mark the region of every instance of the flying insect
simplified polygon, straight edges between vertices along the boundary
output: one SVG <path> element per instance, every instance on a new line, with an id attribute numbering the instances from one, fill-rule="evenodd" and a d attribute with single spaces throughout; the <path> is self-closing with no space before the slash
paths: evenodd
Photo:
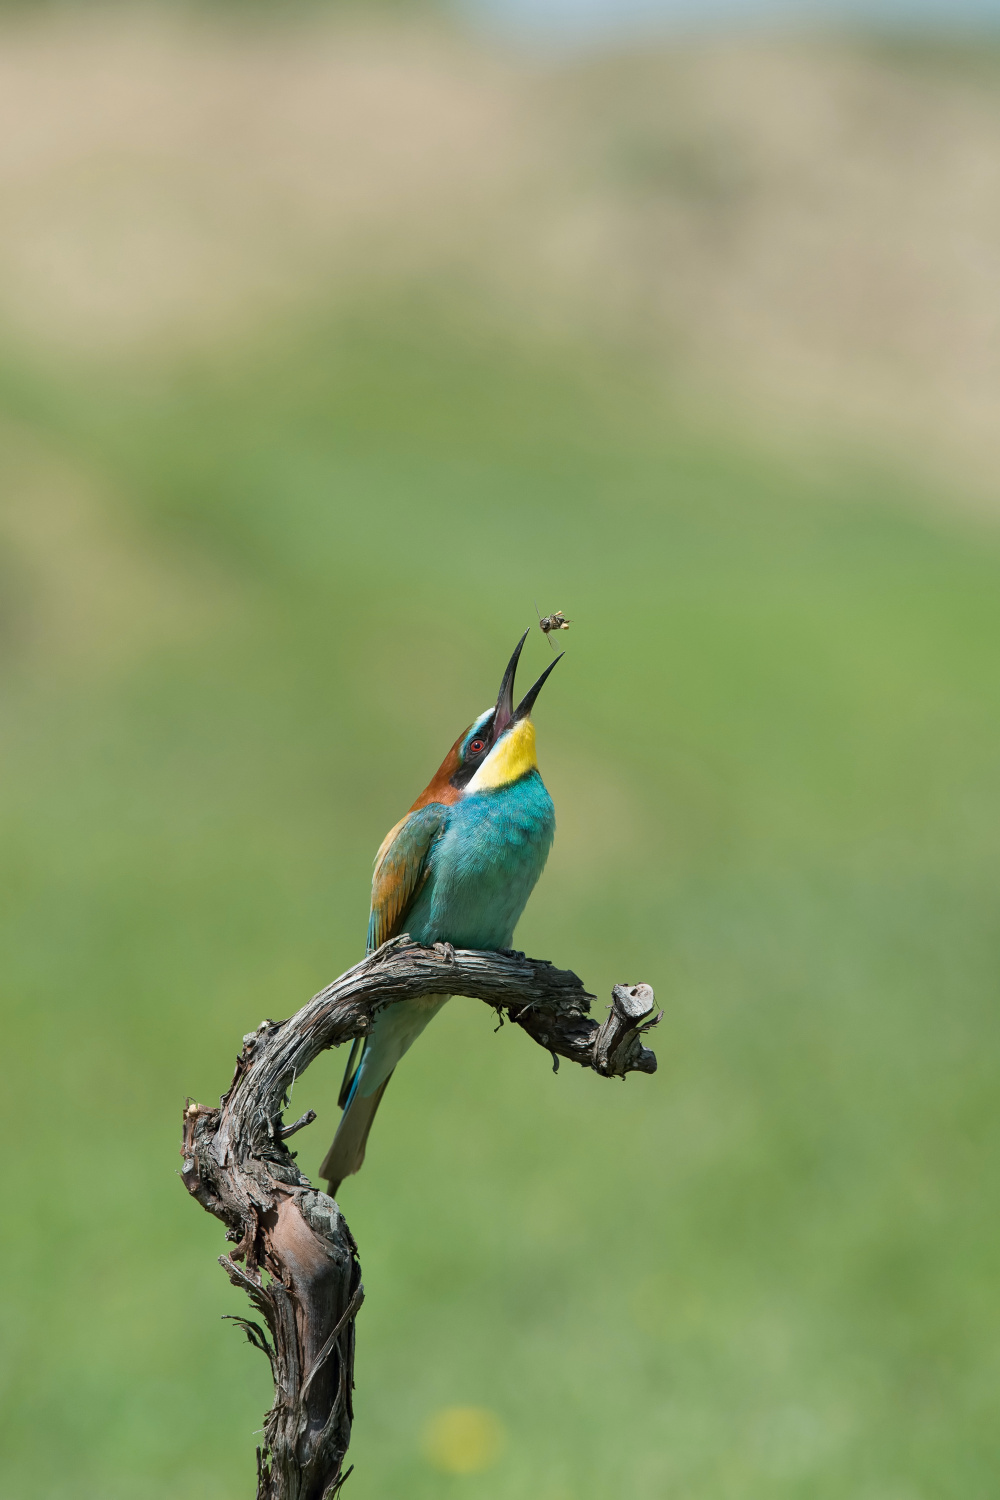
<path id="1" fill-rule="evenodd" d="M 536 613 L 539 617 L 539 626 L 549 642 L 551 649 L 555 649 L 550 637 L 551 632 L 559 630 L 568 630 L 570 623 L 561 610 L 557 610 L 550 615 L 542 617 L 539 612 L 536 602 Z"/>

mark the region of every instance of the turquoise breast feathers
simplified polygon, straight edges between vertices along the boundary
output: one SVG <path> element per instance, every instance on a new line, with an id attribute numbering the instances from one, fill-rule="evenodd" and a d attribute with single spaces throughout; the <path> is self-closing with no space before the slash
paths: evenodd
<path id="1" fill-rule="evenodd" d="M 544 867 L 555 833 L 554 806 L 537 770 L 532 770 L 513 784 L 468 796 L 445 810 L 443 825 L 428 855 L 428 876 L 405 921 L 411 938 L 425 946 L 445 940 L 457 947 L 491 950 L 510 947 L 515 926 Z"/>

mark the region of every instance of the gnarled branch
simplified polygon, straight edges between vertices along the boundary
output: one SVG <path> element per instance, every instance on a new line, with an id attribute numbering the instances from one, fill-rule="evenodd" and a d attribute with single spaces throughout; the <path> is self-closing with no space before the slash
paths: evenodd
<path id="1" fill-rule="evenodd" d="M 642 1043 L 642 1033 L 653 1023 L 653 991 L 647 986 L 616 986 L 609 1018 L 600 1026 L 589 1014 L 592 999 L 575 974 L 514 952 L 494 953 L 417 946 L 406 936 L 391 940 L 319 993 L 290 1020 L 264 1023 L 244 1037 L 231 1085 L 216 1109 L 188 1102 L 184 1111 L 182 1180 L 194 1198 L 225 1223 L 233 1249 L 220 1261 L 234 1285 L 243 1287 L 267 1327 L 237 1318 L 250 1342 L 267 1354 L 275 1381 L 275 1402 L 265 1421 L 265 1442 L 257 1454 L 257 1500 L 331 1500 L 346 1478 L 343 1466 L 351 1434 L 355 1316 L 364 1298 L 356 1244 L 334 1199 L 315 1189 L 300 1171 L 284 1140 L 315 1118 L 311 1110 L 287 1127 L 282 1115 L 294 1083 L 320 1052 L 369 1033 L 376 1012 L 388 1005 L 430 994 L 451 993 L 481 999 L 528 1033 L 543 1048 L 608 1077 L 656 1070 L 655 1056 Z"/>

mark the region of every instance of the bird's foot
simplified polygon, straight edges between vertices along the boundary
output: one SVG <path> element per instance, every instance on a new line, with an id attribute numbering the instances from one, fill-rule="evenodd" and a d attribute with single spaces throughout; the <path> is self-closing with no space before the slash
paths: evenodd
<path id="1" fill-rule="evenodd" d="M 503 956 L 520 962 L 524 961 L 526 956 L 524 951 L 509 949 L 501 949 L 497 951 Z"/>
<path id="2" fill-rule="evenodd" d="M 438 942 L 433 945 L 434 951 L 440 954 L 446 964 L 454 964 L 456 960 L 455 947 L 449 942 Z"/>

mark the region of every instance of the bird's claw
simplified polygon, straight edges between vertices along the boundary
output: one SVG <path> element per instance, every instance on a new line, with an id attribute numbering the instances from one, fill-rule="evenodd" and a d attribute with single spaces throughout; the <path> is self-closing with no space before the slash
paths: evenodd
<path id="1" fill-rule="evenodd" d="M 440 954 L 446 964 L 454 964 L 456 960 L 455 948 L 449 941 L 439 942 L 434 944 L 434 951 Z"/>

